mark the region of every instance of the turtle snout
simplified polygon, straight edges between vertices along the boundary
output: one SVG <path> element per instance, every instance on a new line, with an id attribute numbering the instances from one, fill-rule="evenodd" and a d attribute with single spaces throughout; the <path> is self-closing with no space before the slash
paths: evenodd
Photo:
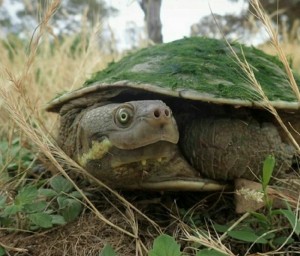
<path id="1" fill-rule="evenodd" d="M 167 106 L 158 106 L 160 107 L 156 107 L 153 111 L 153 115 L 154 119 L 160 120 L 163 121 L 169 121 L 169 120 L 172 116 L 172 114 L 171 109 Z"/>

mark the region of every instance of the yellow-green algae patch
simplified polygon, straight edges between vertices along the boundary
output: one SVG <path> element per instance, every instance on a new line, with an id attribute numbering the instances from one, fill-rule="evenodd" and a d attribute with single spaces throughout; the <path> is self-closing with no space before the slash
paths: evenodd
<path id="1" fill-rule="evenodd" d="M 111 142 L 110 142 L 107 138 L 100 142 L 98 141 L 93 141 L 92 144 L 92 146 L 87 153 L 85 153 L 78 157 L 78 161 L 80 165 L 85 166 L 89 160 L 93 160 L 102 159 L 103 157 L 109 150 L 112 146 Z"/>

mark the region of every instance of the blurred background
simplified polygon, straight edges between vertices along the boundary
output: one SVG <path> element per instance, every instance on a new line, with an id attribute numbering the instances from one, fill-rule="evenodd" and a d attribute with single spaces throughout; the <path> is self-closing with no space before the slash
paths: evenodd
<path id="1" fill-rule="evenodd" d="M 139 47 L 143 41 L 149 39 L 155 43 L 167 42 L 191 35 L 196 36 L 221 37 L 220 29 L 229 38 L 238 40 L 248 44 L 260 44 L 265 42 L 268 38 L 260 24 L 255 20 L 255 15 L 248 0 L 144 0 L 89 0 L 85 1 L 75 0 L 63 0 L 51 23 L 53 27 L 53 36 L 60 37 L 81 32 L 83 26 L 91 28 L 98 24 L 101 28 L 99 36 L 103 42 L 114 39 L 116 50 L 120 51 Z M 0 5 L 0 23 L 1 27 L 0 34 L 2 38 L 12 34 L 24 39 L 30 36 L 39 23 L 42 15 L 50 1 L 44 0 L 1 0 Z M 290 41 L 299 40 L 300 0 L 265 0 L 260 2 L 270 15 L 281 36 L 281 39 Z"/>

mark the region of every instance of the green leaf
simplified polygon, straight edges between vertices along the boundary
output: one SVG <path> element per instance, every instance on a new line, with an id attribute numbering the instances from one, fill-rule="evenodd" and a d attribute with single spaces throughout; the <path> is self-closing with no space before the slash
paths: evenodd
<path id="1" fill-rule="evenodd" d="M 274 239 L 276 236 L 277 235 L 273 232 L 267 232 L 270 231 L 270 226 L 267 230 L 267 228 L 263 229 L 261 229 L 256 233 L 258 237 L 259 236 L 263 236 L 263 238 L 269 241 Z"/>
<path id="2" fill-rule="evenodd" d="M 253 216 L 259 221 L 263 223 L 267 223 L 268 225 L 269 221 L 268 218 L 263 214 L 255 212 L 251 212 L 252 217 Z"/>
<path id="3" fill-rule="evenodd" d="M 64 218 L 63 216 L 59 215 L 51 215 L 52 219 L 52 224 L 61 225 L 65 225 L 67 223 Z"/>
<path id="4" fill-rule="evenodd" d="M 65 195 L 62 195 L 57 197 L 57 201 L 59 206 L 59 209 L 63 209 L 68 206 L 69 202 L 67 201 L 69 198 L 69 197 Z"/>
<path id="5" fill-rule="evenodd" d="M 0 209 L 4 208 L 6 204 L 6 202 L 7 196 L 0 195 Z"/>
<path id="6" fill-rule="evenodd" d="M 117 256 L 113 248 L 108 244 L 106 245 L 105 246 L 99 255 L 100 256 Z"/>
<path id="7" fill-rule="evenodd" d="M 0 220 L 0 226 L 3 227 L 12 227 L 14 225 L 13 222 L 14 217 L 2 217 L 1 215 Z"/>
<path id="8" fill-rule="evenodd" d="M 71 182 L 62 176 L 55 176 L 50 180 L 50 184 L 53 189 L 58 193 L 64 192 L 66 193 L 70 192 L 73 188 L 73 186 Z"/>
<path id="9" fill-rule="evenodd" d="M 270 179 L 271 179 L 275 164 L 275 160 L 274 156 L 270 155 L 265 159 L 265 160 L 263 164 L 263 173 L 262 182 L 263 190 L 265 191 L 266 188 L 269 183 Z"/>
<path id="10" fill-rule="evenodd" d="M 2 169 L 4 165 L 4 160 L 2 154 L 1 154 L 0 155 L 0 169 Z M 1 153 L 1 146 L 0 144 L 0 153 Z"/>
<path id="11" fill-rule="evenodd" d="M 180 245 L 176 242 L 174 238 L 168 235 L 164 234 L 162 234 L 155 239 L 153 245 L 153 249 L 150 250 L 148 256 L 181 256 L 180 247 Z"/>
<path id="12" fill-rule="evenodd" d="M 62 215 L 67 222 L 70 222 L 76 219 L 79 215 L 81 213 L 82 207 L 81 203 L 78 201 L 70 198 L 66 198 L 66 199 L 59 200 L 60 203 L 59 203 Z"/>
<path id="13" fill-rule="evenodd" d="M 291 244 L 295 241 L 294 240 L 293 238 L 283 237 L 279 237 L 275 238 L 272 242 L 274 245 L 281 246 L 284 242 L 287 245 Z"/>
<path id="14" fill-rule="evenodd" d="M 48 189 L 40 188 L 38 191 L 40 196 L 42 196 L 50 198 L 54 197 L 58 195 L 56 191 L 52 189 Z"/>
<path id="15" fill-rule="evenodd" d="M 198 251 L 199 252 L 195 255 L 198 256 L 226 256 L 227 254 L 222 253 L 213 249 L 205 249 Z"/>
<path id="16" fill-rule="evenodd" d="M 254 231 L 238 230 L 231 230 L 233 231 L 228 231 L 228 235 L 233 238 L 240 241 L 250 242 L 253 243 L 253 242 L 263 244 L 267 244 L 268 242 L 266 239 L 255 234 Z"/>
<path id="17" fill-rule="evenodd" d="M 47 206 L 47 205 L 46 201 L 38 201 L 40 202 L 35 202 L 31 204 L 27 204 L 23 207 L 25 212 L 30 213 L 36 212 L 40 212 L 44 211 Z"/>
<path id="18" fill-rule="evenodd" d="M 6 253 L 5 249 L 1 246 L 0 247 L 0 256 L 2 256 L 6 255 Z"/>
<path id="19" fill-rule="evenodd" d="M 70 197 L 74 197 L 80 199 L 84 198 L 83 197 L 82 194 L 78 191 L 74 191 L 70 193 L 69 194 Z"/>
<path id="20" fill-rule="evenodd" d="M 34 214 L 29 214 L 28 217 L 31 221 L 34 224 L 39 227 L 46 228 L 48 228 L 52 227 L 52 219 L 51 215 L 50 215 L 46 213 L 32 213 Z"/>
<path id="21" fill-rule="evenodd" d="M 274 215 L 277 214 L 280 214 L 286 217 L 290 223 L 292 229 L 294 229 L 295 234 L 298 235 L 300 234 L 300 221 L 298 220 L 297 220 L 296 216 L 292 210 L 288 209 L 279 209 L 277 210 L 272 211 L 273 216 Z"/>
<path id="22" fill-rule="evenodd" d="M 15 204 L 26 204 L 31 203 L 36 199 L 38 195 L 38 191 L 36 187 L 32 186 L 26 186 L 19 190 L 18 194 L 15 199 Z"/>
<path id="23" fill-rule="evenodd" d="M 218 232 L 222 232 L 223 233 L 227 231 L 230 226 L 228 225 L 222 225 L 214 223 L 214 225 L 213 225 L 215 230 Z"/>
<path id="24" fill-rule="evenodd" d="M 4 217 L 13 215 L 17 213 L 17 212 L 21 212 L 23 209 L 23 205 L 17 205 L 14 204 L 10 205 L 4 208 L 2 216 Z"/>

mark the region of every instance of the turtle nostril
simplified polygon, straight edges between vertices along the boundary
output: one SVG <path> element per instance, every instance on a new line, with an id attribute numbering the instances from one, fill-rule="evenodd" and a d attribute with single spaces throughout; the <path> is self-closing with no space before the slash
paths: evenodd
<path id="1" fill-rule="evenodd" d="M 154 110 L 154 117 L 159 118 L 161 113 L 159 109 L 155 109 L 157 110 Z"/>
<path id="2" fill-rule="evenodd" d="M 161 119 L 170 118 L 171 116 L 171 110 L 169 108 L 161 107 L 163 108 L 158 108 L 154 109 L 153 114 L 156 119 Z"/>
<path id="3" fill-rule="evenodd" d="M 170 117 L 170 111 L 167 109 L 166 108 L 164 112 L 166 117 Z"/>

